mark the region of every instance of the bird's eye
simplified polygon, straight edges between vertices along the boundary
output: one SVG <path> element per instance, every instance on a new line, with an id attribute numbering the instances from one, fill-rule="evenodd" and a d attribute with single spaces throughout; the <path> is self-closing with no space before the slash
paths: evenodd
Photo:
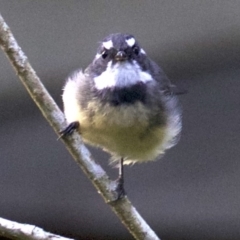
<path id="1" fill-rule="evenodd" d="M 101 54 L 102 58 L 105 59 L 106 59 L 106 58 L 108 55 L 108 51 L 107 50 L 103 50 Z"/>
<path id="2" fill-rule="evenodd" d="M 139 54 L 140 50 L 135 44 L 132 48 L 133 52 L 137 55 Z"/>

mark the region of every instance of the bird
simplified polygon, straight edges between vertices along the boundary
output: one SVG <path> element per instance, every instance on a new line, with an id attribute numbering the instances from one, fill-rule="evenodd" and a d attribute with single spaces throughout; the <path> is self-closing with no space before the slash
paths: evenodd
<path id="1" fill-rule="evenodd" d="M 124 182 L 123 165 L 146 162 L 158 159 L 163 155 L 166 150 L 176 145 L 180 138 L 182 126 L 182 112 L 174 85 L 172 85 L 168 78 L 161 68 L 149 57 L 136 39 L 132 34 L 118 33 L 107 35 L 100 43 L 95 56 L 93 60 L 85 70 L 79 69 L 72 73 L 68 78 L 63 89 L 63 104 L 65 117 L 67 121 L 67 127 L 60 132 L 62 137 L 71 134 L 75 130 L 79 132 L 84 142 L 93 146 L 100 148 L 112 155 L 110 162 L 116 164 L 119 168 L 119 175 L 116 181 L 117 200 L 127 195 L 124 189 Z"/>

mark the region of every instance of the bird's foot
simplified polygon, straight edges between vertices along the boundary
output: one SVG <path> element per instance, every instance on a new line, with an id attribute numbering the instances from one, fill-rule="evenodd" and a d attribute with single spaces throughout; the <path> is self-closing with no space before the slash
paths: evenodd
<path id="1" fill-rule="evenodd" d="M 119 200 L 126 196 L 126 193 L 124 187 L 124 182 L 122 177 L 119 177 L 116 181 L 116 188 L 115 190 L 117 194 L 116 200 L 115 201 Z"/>
<path id="2" fill-rule="evenodd" d="M 60 134 L 59 139 L 68 135 L 71 135 L 75 130 L 79 128 L 80 125 L 78 121 L 77 121 L 70 123 L 66 128 L 59 132 Z"/>

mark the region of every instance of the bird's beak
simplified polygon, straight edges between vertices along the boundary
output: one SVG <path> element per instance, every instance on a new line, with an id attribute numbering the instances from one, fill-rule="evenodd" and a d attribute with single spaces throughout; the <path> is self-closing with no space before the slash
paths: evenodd
<path id="1" fill-rule="evenodd" d="M 123 51 L 118 51 L 116 55 L 115 56 L 115 60 L 118 61 L 123 61 L 127 60 L 127 54 Z"/>

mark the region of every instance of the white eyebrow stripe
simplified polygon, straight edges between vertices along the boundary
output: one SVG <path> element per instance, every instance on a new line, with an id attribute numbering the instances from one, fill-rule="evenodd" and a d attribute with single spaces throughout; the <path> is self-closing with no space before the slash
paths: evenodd
<path id="1" fill-rule="evenodd" d="M 112 40 L 108 40 L 110 41 L 103 42 L 104 49 L 105 48 L 108 50 L 112 48 L 113 47 L 113 43 Z"/>
<path id="2" fill-rule="evenodd" d="M 102 55 L 98 53 L 97 53 L 95 57 L 95 59 L 97 59 L 101 57 Z"/>
<path id="3" fill-rule="evenodd" d="M 147 54 L 146 53 L 144 50 L 144 49 L 141 48 L 140 52 L 143 54 Z"/>
<path id="4" fill-rule="evenodd" d="M 131 38 L 125 40 L 129 47 L 130 47 L 134 46 L 135 42 L 135 40 L 132 36 Z"/>

